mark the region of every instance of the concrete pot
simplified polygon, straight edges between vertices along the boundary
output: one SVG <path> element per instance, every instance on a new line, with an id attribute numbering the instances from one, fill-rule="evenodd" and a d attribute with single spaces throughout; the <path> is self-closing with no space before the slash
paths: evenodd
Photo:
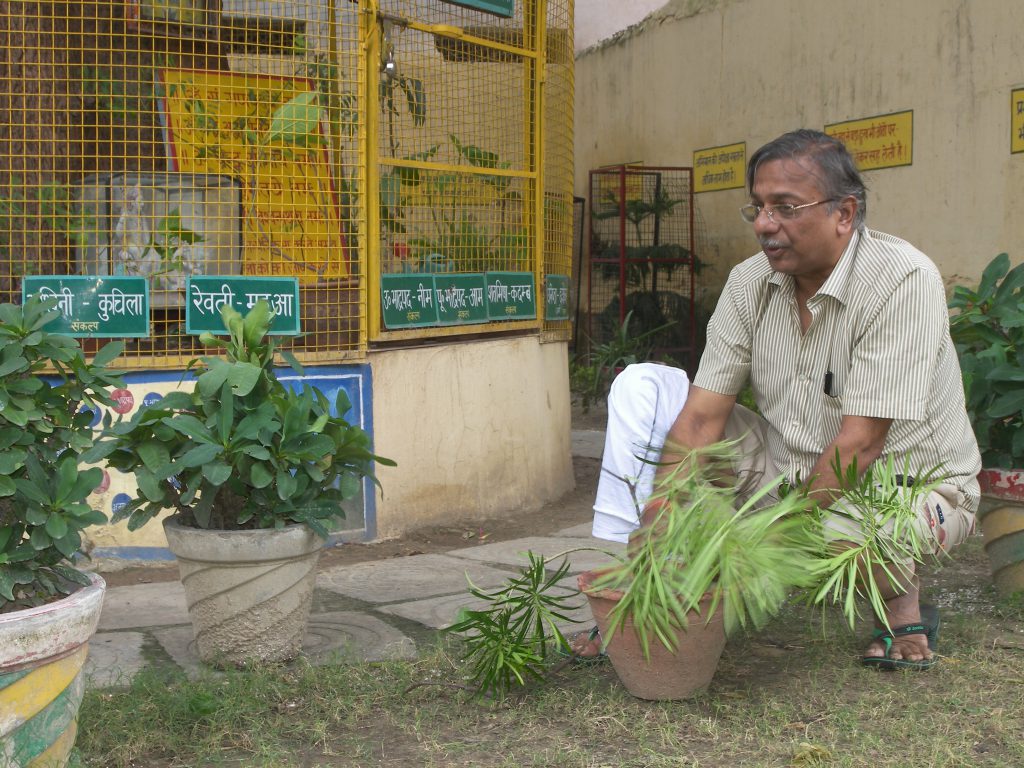
<path id="1" fill-rule="evenodd" d="M 196 653 L 202 661 L 224 667 L 283 661 L 296 657 L 300 651 L 312 602 L 317 563 L 325 541 L 305 525 L 293 525 L 278 529 L 239 531 L 205 530 L 181 526 L 174 517 L 164 520 L 168 546 L 177 559 L 194 635 Z"/>
<path id="2" fill-rule="evenodd" d="M 1024 469 L 983 469 L 979 475 L 982 498 L 979 510 L 979 522 L 983 531 L 985 549 L 989 559 L 995 585 L 1004 597 L 1024 590 Z"/>
<path id="3" fill-rule="evenodd" d="M 677 630 L 675 651 L 670 651 L 655 637 L 649 643 L 650 658 L 646 659 L 631 619 L 624 621 L 605 649 L 620 680 L 632 696 L 649 700 L 675 700 L 689 698 L 705 690 L 713 677 L 726 641 L 721 603 L 709 621 L 705 618 L 710 605 L 710 594 L 700 604 L 700 611 L 689 613 L 687 630 Z M 608 638 L 609 619 L 608 615 L 624 594 L 621 590 L 593 589 L 592 584 L 600 572 L 584 572 L 578 576 L 578 586 L 587 597 L 602 637 Z"/>
<path id="4" fill-rule="evenodd" d="M 88 652 L 88 641 L 95 632 L 100 616 L 106 584 L 99 575 L 89 574 L 90 584 L 64 598 L 39 607 L 0 615 L 0 765 L 18 768 L 33 766 L 60 768 L 66 764 L 77 734 L 77 715 L 84 689 L 83 668 Z"/>

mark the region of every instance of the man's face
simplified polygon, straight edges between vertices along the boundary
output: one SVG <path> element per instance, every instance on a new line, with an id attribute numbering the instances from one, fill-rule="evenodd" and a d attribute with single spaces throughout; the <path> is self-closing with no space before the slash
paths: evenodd
<path id="1" fill-rule="evenodd" d="M 795 218 L 785 219 L 777 214 L 770 218 L 763 210 L 753 224 L 756 235 L 773 269 L 777 272 L 824 282 L 841 256 L 852 234 L 852 213 L 857 209 L 850 199 L 810 206 L 794 212 Z M 802 205 L 827 200 L 817 177 L 818 171 L 816 163 L 808 157 L 767 161 L 756 169 L 751 194 L 752 203 L 770 208 L 780 204 Z M 830 213 L 830 208 L 838 204 Z"/>

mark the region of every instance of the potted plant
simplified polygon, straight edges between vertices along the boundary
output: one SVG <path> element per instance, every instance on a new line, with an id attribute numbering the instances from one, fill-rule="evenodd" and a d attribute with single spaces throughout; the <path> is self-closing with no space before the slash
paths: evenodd
<path id="1" fill-rule="evenodd" d="M 910 574 L 899 563 L 924 562 L 927 548 L 913 524 L 918 497 L 932 490 L 934 471 L 911 473 L 909 461 L 899 467 L 892 458 L 874 463 L 861 473 L 855 462 L 836 470 L 846 504 L 822 510 L 810 501 L 802 489 L 776 480 L 751 493 L 730 476 L 735 444 L 726 441 L 695 451 L 666 474 L 646 506 L 641 527 L 633 534 L 624 556 L 606 552 L 618 562 L 611 567 L 578 575 L 579 590 L 587 596 L 607 654 L 621 681 L 633 696 L 648 699 L 681 699 L 703 690 L 713 677 L 728 634 L 741 629 L 756 629 L 780 610 L 787 600 L 799 597 L 814 606 L 838 605 L 846 622 L 852 627 L 865 600 L 876 616 L 885 616 L 883 592 L 875 577 L 879 572 L 900 583 Z M 448 631 L 463 635 L 465 643 L 462 659 L 469 664 L 468 684 L 453 684 L 472 693 L 502 697 L 514 687 L 541 680 L 576 658 L 556 623 L 569 621 L 571 596 L 557 589 L 569 566 L 565 561 L 552 573 L 546 566 L 575 550 L 544 558 L 529 552 L 529 566 L 503 586 L 489 592 L 470 585 L 470 593 L 484 604 L 480 609 L 463 610 Z M 823 522 L 825 513 L 854 518 L 862 534 L 859 541 L 833 547 L 826 538 Z M 768 498 L 777 485 L 780 498 Z M 552 667 L 552 656 L 564 659 Z"/>
<path id="2" fill-rule="evenodd" d="M 53 303 L 31 299 L 22 306 L 0 304 L 0 642 L 0 754 L 13 765 L 64 765 L 74 742 L 77 712 L 84 688 L 83 671 L 89 640 L 97 626 L 106 584 L 97 574 L 79 571 L 73 563 L 83 552 L 82 530 L 107 518 L 90 506 L 88 498 L 104 479 L 101 468 L 83 468 L 81 454 L 93 444 L 91 407 L 113 404 L 106 391 L 121 383 L 106 367 L 120 352 L 121 342 L 108 344 L 88 363 L 76 339 L 47 331 L 46 326 L 60 315 Z"/>
<path id="3" fill-rule="evenodd" d="M 343 390 L 339 391 L 333 413 L 327 398 L 315 387 L 293 392 L 282 384 L 275 373 L 275 341 L 269 334 L 273 316 L 266 301 L 261 301 L 244 317 L 227 305 L 222 310 L 228 338 L 202 334 L 200 342 L 224 354 L 205 356 L 192 367 L 195 377 L 192 391 L 174 392 L 136 412 L 130 420 L 111 425 L 88 457 L 92 460 L 105 459 L 111 467 L 135 476 L 139 496 L 114 515 L 134 530 L 167 509 L 175 513 L 163 521 L 169 547 L 178 560 L 199 658 L 223 666 L 286 660 L 298 655 L 311 605 L 317 560 L 328 537 L 330 521 L 344 516 L 342 503 L 359 493 L 363 477 L 374 479 L 373 461 L 394 464 L 371 453 L 369 434 L 343 417 L 351 405 Z M 296 359 L 285 354 L 294 370 L 303 373 Z"/>
<path id="4" fill-rule="evenodd" d="M 985 267 L 980 284 L 975 288 L 955 286 L 949 305 L 956 313 L 951 317 L 950 330 L 960 360 L 968 413 L 973 424 L 981 453 L 983 468 L 979 476 L 982 494 L 979 518 L 996 586 L 1005 596 L 1024 589 L 1024 561 L 1021 556 L 1024 539 L 1024 263 L 1011 269 L 1008 255 L 1002 252 Z"/>
<path id="5" fill-rule="evenodd" d="M 712 679 L 728 633 L 742 626 L 758 626 L 775 613 L 792 590 L 812 585 L 823 545 L 817 520 L 802 494 L 789 493 L 776 503 L 761 505 L 769 489 L 758 490 L 736 509 L 736 483 L 727 481 L 724 466 L 734 446 L 721 442 L 696 452 L 669 471 L 648 503 L 641 528 L 631 537 L 626 556 L 614 567 L 579 575 L 579 587 L 588 597 L 608 655 L 621 681 L 633 695 L 648 699 L 682 699 L 704 689 Z"/>
<path id="6" fill-rule="evenodd" d="M 837 469 L 846 505 L 822 510 L 798 488 L 790 487 L 779 478 L 751 492 L 730 476 L 734 443 L 721 442 L 693 452 L 668 472 L 645 508 L 642 527 L 631 537 L 626 556 L 615 567 L 579 575 L 579 587 L 588 597 L 608 655 L 621 681 L 634 696 L 647 699 L 683 699 L 704 689 L 712 679 L 727 636 L 740 629 L 761 627 L 797 592 L 813 605 L 839 604 L 851 628 L 858 616 L 858 599 L 866 599 L 876 616 L 885 616 L 883 595 L 874 575 L 878 566 L 899 582 L 905 575 L 897 563 L 923 561 L 924 545 L 912 524 L 915 500 L 930 489 L 932 472 L 922 473 L 906 488 L 903 479 L 912 475 L 908 466 L 898 467 L 890 457 L 859 472 L 856 463 Z M 856 520 L 863 536 L 859 542 L 838 547 L 828 543 L 823 524 L 825 514 L 847 515 Z M 778 499 L 769 497 L 774 488 L 782 488 Z M 887 529 L 902 532 L 897 538 L 886 533 Z"/>

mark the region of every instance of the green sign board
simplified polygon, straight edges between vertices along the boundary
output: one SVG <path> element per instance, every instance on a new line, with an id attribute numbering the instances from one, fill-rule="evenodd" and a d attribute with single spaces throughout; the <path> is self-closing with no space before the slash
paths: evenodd
<path id="1" fill-rule="evenodd" d="M 229 305 L 244 315 L 262 299 L 267 301 L 275 315 L 270 332 L 276 335 L 295 335 L 300 334 L 298 278 L 287 277 L 190 276 L 186 284 L 186 332 L 190 334 L 208 332 L 218 335 L 227 335 L 220 312 L 222 306 Z"/>
<path id="2" fill-rule="evenodd" d="M 47 331 L 78 337 L 111 338 L 132 337 L 147 337 L 149 333 L 149 293 L 147 280 L 143 277 L 109 276 L 25 276 L 22 285 L 23 300 L 36 296 L 44 300 L 55 300 L 62 316 L 48 325 Z"/>
<path id="3" fill-rule="evenodd" d="M 438 309 L 434 294 L 434 275 L 427 273 L 420 274 L 406 274 L 382 275 L 381 285 L 383 317 L 386 328 L 396 328 L 422 327 L 437 325 L 439 321 Z"/>
<path id="4" fill-rule="evenodd" d="M 569 320 L 569 276 L 550 274 L 545 276 L 545 320 Z"/>
<path id="5" fill-rule="evenodd" d="M 485 278 L 483 274 L 436 274 L 434 278 L 434 287 L 440 325 L 486 323 L 488 319 Z"/>
<path id="6" fill-rule="evenodd" d="M 486 276 L 488 311 L 489 320 L 508 320 L 531 319 L 536 317 L 536 299 L 534 287 L 534 274 L 529 272 L 487 272 Z"/>
<path id="7" fill-rule="evenodd" d="M 514 13 L 514 0 L 444 0 L 444 2 L 478 10 L 508 18 L 512 17 Z"/>

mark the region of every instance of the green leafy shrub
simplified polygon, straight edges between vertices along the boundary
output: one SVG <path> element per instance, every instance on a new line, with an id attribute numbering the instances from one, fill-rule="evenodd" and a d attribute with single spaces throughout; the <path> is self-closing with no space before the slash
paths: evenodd
<path id="1" fill-rule="evenodd" d="M 984 270 L 980 284 L 974 289 L 956 285 L 948 306 L 958 312 L 951 317 L 950 330 L 960 360 L 968 413 L 978 441 L 984 465 L 989 467 L 1012 468 L 1024 467 L 1024 263 L 1011 269 L 1008 254 L 1000 253 Z"/>
<path id="2" fill-rule="evenodd" d="M 90 361 L 86 360 L 76 339 L 46 331 L 46 326 L 60 315 L 52 301 L 44 303 L 32 298 L 23 306 L 0 304 L 0 613 L 36 606 L 74 590 L 76 584 L 88 584 L 87 578 L 70 564 L 82 549 L 82 531 L 89 526 L 106 522 L 106 517 L 90 505 L 87 498 L 100 484 L 104 475 L 100 468 L 81 469 L 82 454 L 93 446 L 92 408 L 113 403 L 106 390 L 122 383 L 107 367 L 122 350 L 121 342 L 109 343 Z"/>
<path id="3" fill-rule="evenodd" d="M 90 461 L 106 458 L 111 467 L 134 474 L 140 495 L 115 514 L 115 521 L 127 518 L 129 529 L 136 529 L 164 510 L 175 510 L 184 525 L 207 529 L 261 529 L 302 522 L 326 539 L 330 520 L 344 517 L 342 503 L 359 493 L 363 477 L 374 479 L 373 461 L 393 466 L 391 461 L 372 454 L 368 433 L 331 412 L 331 403 L 313 386 L 298 392 L 286 388 L 274 374 L 275 343 L 269 332 L 273 316 L 266 302 L 262 300 L 244 317 L 227 305 L 221 311 L 230 334 L 227 340 L 204 333 L 199 339 L 205 346 L 224 350 L 224 356 L 205 356 L 194 366 L 195 382 L 192 392 L 174 392 L 138 411 L 129 421 L 106 425 L 106 434 L 89 454 Z M 346 394 L 339 389 L 334 412 L 343 415 L 351 407 Z M 282 353 L 300 375 L 303 369 L 292 356 Z"/>

